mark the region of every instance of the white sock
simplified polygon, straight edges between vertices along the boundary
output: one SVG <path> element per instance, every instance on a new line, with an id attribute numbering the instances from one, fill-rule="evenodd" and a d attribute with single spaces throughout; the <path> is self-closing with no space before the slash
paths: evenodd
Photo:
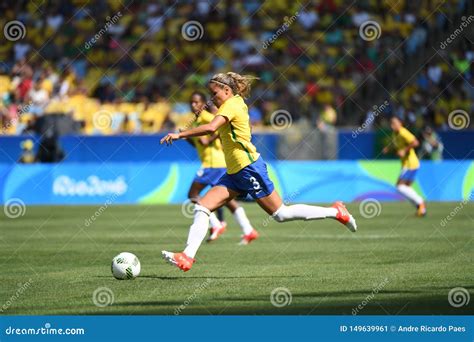
<path id="1" fill-rule="evenodd" d="M 209 221 L 212 228 L 220 228 L 222 225 L 218 218 L 217 217 L 213 211 L 209 216 Z"/>
<path id="2" fill-rule="evenodd" d="M 404 184 L 401 184 L 397 186 L 398 191 L 415 205 L 417 206 L 423 203 L 423 198 L 417 194 L 415 190 L 411 187 Z"/>
<path id="3" fill-rule="evenodd" d="M 194 221 L 190 228 L 187 241 L 186 247 L 183 252 L 189 257 L 194 258 L 200 246 L 206 235 L 208 230 L 209 220 L 210 211 L 206 208 L 197 204 L 196 203 L 194 211 Z"/>
<path id="4" fill-rule="evenodd" d="M 238 207 L 233 214 L 236 220 L 240 226 L 244 235 L 246 235 L 250 234 L 253 230 L 253 228 L 247 216 L 243 207 Z"/>
<path id="5" fill-rule="evenodd" d="M 282 206 L 272 215 L 275 220 L 279 222 L 289 221 L 294 220 L 314 220 L 328 218 L 335 218 L 338 212 L 336 208 L 329 208 L 316 206 L 312 206 L 303 204 L 298 204 L 287 206 L 283 203 Z"/>

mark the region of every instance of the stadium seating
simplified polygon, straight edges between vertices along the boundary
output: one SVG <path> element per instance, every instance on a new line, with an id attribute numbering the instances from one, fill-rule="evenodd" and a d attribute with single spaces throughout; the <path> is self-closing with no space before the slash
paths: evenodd
<path id="1" fill-rule="evenodd" d="M 426 36 L 445 27 L 448 19 L 456 18 L 466 9 L 466 0 L 440 1 L 361 1 L 355 7 L 342 0 L 322 0 L 304 5 L 287 0 L 255 1 L 240 3 L 217 2 L 211 5 L 203 2 L 160 5 L 135 2 L 122 6 L 117 1 L 90 2 L 78 1 L 60 3 L 43 16 L 41 8 L 26 2 L 14 9 L 6 9 L 1 24 L 20 18 L 27 30 L 24 39 L 6 42 L 0 49 L 0 92 L 2 99 L 0 110 L 3 134 L 18 134 L 24 131 L 36 116 L 63 110 L 82 123 L 83 134 L 149 133 L 168 128 L 179 127 L 189 121 L 189 114 L 174 110 L 176 105 L 187 101 L 192 90 L 203 88 L 207 79 L 215 72 L 235 70 L 254 74 L 260 78 L 248 103 L 262 113 L 263 119 L 253 122 L 258 130 L 261 121 L 268 126 L 272 109 L 290 109 L 294 121 L 305 119 L 315 126 L 324 105 L 329 105 L 338 111 L 337 126 L 357 125 L 362 121 L 383 87 L 388 93 L 395 93 L 393 111 L 409 119 L 413 125 L 421 127 L 428 123 L 441 128 L 446 128 L 447 114 L 454 109 L 471 110 L 474 95 L 471 89 L 473 52 L 465 45 L 460 45 L 452 52 L 438 55 L 430 65 L 401 89 L 390 81 L 390 74 L 404 65 L 403 61 L 412 58 L 426 49 Z M 446 93 L 436 99 L 427 116 L 423 102 L 437 95 L 459 69 L 466 76 L 456 81 L 463 91 Z M 363 40 L 360 29 L 369 19 L 380 26 L 380 38 Z M 183 29 L 190 22 L 197 22 L 198 39 L 189 39 Z M 98 112 L 110 116 L 107 125 L 98 125 L 93 121 Z M 45 97 L 47 104 L 41 104 L 36 99 Z M 207 51 L 216 51 L 210 57 Z M 376 82 L 370 75 L 378 76 Z"/>

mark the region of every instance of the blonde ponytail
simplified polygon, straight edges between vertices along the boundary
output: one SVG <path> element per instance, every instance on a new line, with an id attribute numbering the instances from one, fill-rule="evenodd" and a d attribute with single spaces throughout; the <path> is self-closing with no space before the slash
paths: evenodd
<path id="1" fill-rule="evenodd" d="M 210 82 L 216 83 L 222 86 L 229 86 L 234 94 L 237 94 L 246 99 L 250 94 L 251 86 L 251 82 L 260 78 L 249 75 L 241 75 L 237 73 L 233 72 L 228 72 L 226 73 L 222 73 L 216 74 L 211 78 Z"/>

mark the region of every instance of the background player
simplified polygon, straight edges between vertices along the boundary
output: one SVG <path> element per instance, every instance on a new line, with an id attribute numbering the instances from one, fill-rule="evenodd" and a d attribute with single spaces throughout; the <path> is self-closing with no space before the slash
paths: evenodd
<path id="1" fill-rule="evenodd" d="M 401 158 L 402 168 L 401 173 L 397 182 L 397 190 L 406 198 L 417 207 L 417 216 L 426 216 L 426 206 L 423 199 L 411 186 L 414 181 L 420 165 L 419 160 L 414 149 L 419 146 L 419 141 L 409 130 L 404 127 L 403 126 L 402 120 L 395 116 L 391 118 L 390 124 L 393 131 L 393 137 L 392 144 L 383 148 L 383 153 L 386 154 L 392 150 L 392 146 L 396 153 Z"/>
<path id="2" fill-rule="evenodd" d="M 266 164 L 251 142 L 251 133 L 248 110 L 243 98 L 249 95 L 251 78 L 231 72 L 215 74 L 209 82 L 209 88 L 218 111 L 211 122 L 179 133 L 169 133 L 160 142 L 170 145 L 174 140 L 205 135 L 219 133 L 222 141 L 227 168 L 227 172 L 214 187 L 209 190 L 199 201 L 195 206 L 195 212 L 194 221 L 190 228 L 186 247 L 182 253 L 162 252 L 163 257 L 169 262 L 184 271 L 188 271 L 193 265 L 195 255 L 206 234 L 209 223 L 209 215 L 213 211 L 239 195 L 250 194 L 262 208 L 278 222 L 297 220 L 312 220 L 328 218 L 336 219 L 354 233 L 357 228 L 355 220 L 341 202 L 337 202 L 330 208 L 300 204 L 285 206 L 268 175 Z"/>
<path id="3" fill-rule="evenodd" d="M 189 141 L 196 147 L 201 164 L 201 168 L 194 179 L 189 190 L 188 196 L 191 201 L 198 203 L 200 192 L 208 186 L 214 186 L 218 181 L 226 172 L 226 167 L 225 158 L 218 132 L 214 134 L 190 138 Z M 240 244 L 245 245 L 258 238 L 258 233 L 252 226 L 243 208 L 233 199 L 225 204 L 233 214 L 241 228 L 243 233 Z M 193 112 L 197 117 L 195 125 L 209 124 L 214 118 L 214 115 L 206 110 L 206 98 L 204 94 L 200 92 L 194 92 L 191 96 L 190 106 Z M 214 241 L 226 230 L 226 224 L 217 218 L 212 211 L 209 216 L 209 220 L 211 225 L 211 234 L 208 241 Z"/>

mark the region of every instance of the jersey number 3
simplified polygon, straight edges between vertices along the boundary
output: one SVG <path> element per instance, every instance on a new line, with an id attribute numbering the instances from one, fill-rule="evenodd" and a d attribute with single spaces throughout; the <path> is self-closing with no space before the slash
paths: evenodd
<path id="1" fill-rule="evenodd" d="M 250 182 L 252 182 L 253 188 L 254 189 L 259 191 L 256 191 L 256 195 L 257 194 L 261 191 L 261 186 L 260 184 L 255 177 L 254 178 L 253 176 L 249 178 Z"/>

